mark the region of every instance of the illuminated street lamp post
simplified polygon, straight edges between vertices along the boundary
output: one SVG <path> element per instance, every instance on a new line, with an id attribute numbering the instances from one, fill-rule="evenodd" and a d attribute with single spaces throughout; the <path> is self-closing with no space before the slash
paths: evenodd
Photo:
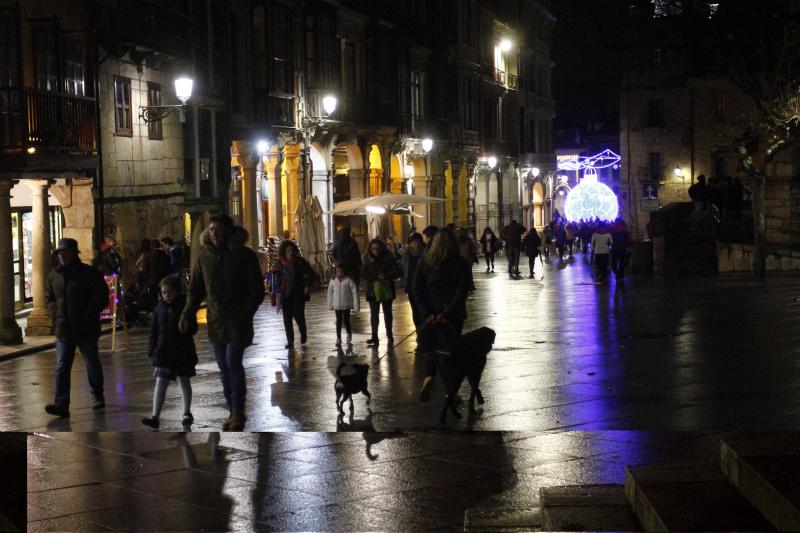
<path id="1" fill-rule="evenodd" d="M 311 178 L 309 173 L 311 144 L 315 129 L 323 125 L 332 121 L 329 117 L 334 113 L 339 102 L 335 96 L 328 94 L 322 98 L 322 106 L 324 115 L 316 116 L 308 115 L 304 100 L 301 103 L 301 132 L 303 139 L 304 146 L 303 155 L 303 183 L 301 189 L 301 199 L 305 198 L 307 188 L 310 188 Z"/>

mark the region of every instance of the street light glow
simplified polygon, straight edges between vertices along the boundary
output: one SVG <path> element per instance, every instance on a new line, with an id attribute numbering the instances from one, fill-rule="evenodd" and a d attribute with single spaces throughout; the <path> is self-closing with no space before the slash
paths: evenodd
<path id="1" fill-rule="evenodd" d="M 257 148 L 259 155 L 263 156 L 265 153 L 269 151 L 269 143 L 265 140 L 259 140 L 257 144 Z"/>
<path id="2" fill-rule="evenodd" d="M 409 164 L 407 164 L 404 169 L 405 171 L 405 175 L 410 178 L 414 176 L 414 169 L 413 165 Z"/>
<path id="3" fill-rule="evenodd" d="M 185 105 L 187 101 L 191 98 L 193 87 L 193 82 L 192 78 L 185 77 L 181 77 L 176 79 L 174 83 L 176 95 L 179 100 Z"/>
<path id="4" fill-rule="evenodd" d="M 425 153 L 427 153 L 431 151 L 433 147 L 433 140 L 429 138 L 426 138 L 422 140 L 422 148 Z"/>
<path id="5" fill-rule="evenodd" d="M 678 177 L 681 176 L 682 171 L 679 165 L 674 168 L 674 175 Z"/>
<path id="6" fill-rule="evenodd" d="M 541 172 L 539 168 L 537 167 L 533 167 L 531 170 L 531 172 L 534 177 L 538 177 L 539 176 Z"/>
<path id="7" fill-rule="evenodd" d="M 499 46 L 501 51 L 504 52 L 508 52 L 512 49 L 513 45 L 513 44 L 510 39 L 506 38 L 504 38 L 500 41 Z"/>
<path id="8" fill-rule="evenodd" d="M 331 115 L 335 112 L 338 102 L 336 96 L 328 95 L 323 98 L 322 102 L 323 110 L 327 115 Z"/>
<path id="9" fill-rule="evenodd" d="M 490 169 L 492 169 L 496 167 L 497 163 L 497 158 L 493 156 L 491 156 L 487 158 L 487 163 Z"/>

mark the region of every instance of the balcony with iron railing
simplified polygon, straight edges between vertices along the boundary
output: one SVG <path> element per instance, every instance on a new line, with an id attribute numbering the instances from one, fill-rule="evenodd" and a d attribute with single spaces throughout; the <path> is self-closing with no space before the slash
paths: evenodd
<path id="1" fill-rule="evenodd" d="M 96 152 L 96 119 L 94 98 L 66 94 L 31 88 L 0 88 L 0 148 L 7 152 L 16 149 L 29 149 L 33 148 L 64 153 L 80 152 L 83 156 Z"/>

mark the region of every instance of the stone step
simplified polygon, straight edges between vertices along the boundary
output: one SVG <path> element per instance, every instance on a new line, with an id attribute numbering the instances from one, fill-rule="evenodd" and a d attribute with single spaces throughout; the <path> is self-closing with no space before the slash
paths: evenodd
<path id="1" fill-rule="evenodd" d="M 784 531 L 800 531 L 800 433 L 760 433 L 756 434 L 739 434 L 723 438 L 721 442 L 721 465 L 723 471 L 744 497 L 766 517 L 775 528 Z"/>
<path id="2" fill-rule="evenodd" d="M 538 506 L 524 506 L 509 508 L 474 508 L 465 510 L 464 526 L 463 531 L 468 532 L 481 532 L 485 531 L 502 532 L 518 532 L 539 530 L 541 523 L 541 512 Z"/>
<path id="3" fill-rule="evenodd" d="M 677 463 L 675 464 L 635 466 L 626 467 L 625 478 L 626 494 L 638 519 L 647 531 L 770 531 L 774 529 L 766 518 L 757 511 L 733 486 L 715 463 Z"/>
<path id="4" fill-rule="evenodd" d="M 624 485 L 577 485 L 568 486 L 544 487 L 540 489 L 540 501 L 542 509 L 542 531 L 643 531 L 626 498 Z"/>

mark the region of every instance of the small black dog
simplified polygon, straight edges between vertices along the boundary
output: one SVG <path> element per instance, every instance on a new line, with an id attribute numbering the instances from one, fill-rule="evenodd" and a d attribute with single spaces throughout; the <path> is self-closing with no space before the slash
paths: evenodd
<path id="1" fill-rule="evenodd" d="M 371 396 L 367 388 L 368 386 L 367 379 L 368 377 L 369 365 L 365 364 L 350 364 L 340 363 L 336 371 L 336 381 L 334 386 L 336 394 L 336 402 L 339 413 L 344 413 L 343 405 L 349 398 L 350 402 L 350 412 L 354 409 L 353 404 L 352 395 L 361 392 L 366 396 L 368 407 L 370 404 Z"/>
<path id="2" fill-rule="evenodd" d="M 479 388 L 481 377 L 487 361 L 487 355 L 491 351 L 496 335 L 495 331 L 487 327 L 482 327 L 461 336 L 457 343 L 453 353 L 440 353 L 438 363 L 446 389 L 446 395 L 445 404 L 440 417 L 440 425 L 445 426 L 448 407 L 455 418 L 461 418 L 461 414 L 457 411 L 455 399 L 465 377 L 469 381 L 471 391 L 468 407 L 469 413 L 476 414 L 475 399 L 480 405 L 484 405 L 484 399 Z"/>

